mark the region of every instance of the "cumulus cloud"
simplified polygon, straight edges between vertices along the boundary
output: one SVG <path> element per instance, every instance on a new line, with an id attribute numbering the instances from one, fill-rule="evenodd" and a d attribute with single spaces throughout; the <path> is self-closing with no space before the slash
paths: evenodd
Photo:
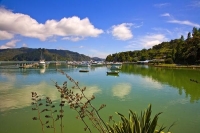
<path id="1" fill-rule="evenodd" d="M 150 34 L 148 35 L 142 36 L 137 38 L 133 41 L 127 46 L 125 47 L 128 48 L 135 48 L 140 49 L 145 48 L 147 49 L 152 47 L 153 46 L 161 43 L 168 40 L 165 36 L 164 34 Z"/>
<path id="2" fill-rule="evenodd" d="M 60 21 L 52 20 L 47 20 L 44 24 L 40 23 L 39 23 L 28 15 L 19 13 L 14 13 L 11 11 L 4 8 L 0 8 L 0 30 L 12 34 L 18 34 L 22 36 L 34 38 L 37 38 L 43 41 L 50 37 L 57 36 L 66 37 L 70 36 L 87 37 L 96 37 L 103 33 L 103 30 L 95 28 L 90 22 L 88 18 L 80 19 L 79 17 L 75 16 L 68 18 L 63 17 Z"/>
<path id="3" fill-rule="evenodd" d="M 171 15 L 168 13 L 163 13 L 165 14 L 161 14 L 161 16 L 168 17 Z"/>
<path id="4" fill-rule="evenodd" d="M 1 49 L 13 48 L 17 45 L 15 44 L 21 40 L 12 40 L 10 41 L 5 44 L 0 46 L 0 50 Z"/>
<path id="5" fill-rule="evenodd" d="M 4 40 L 11 39 L 15 36 L 13 34 L 9 33 L 6 31 L 1 31 L 0 29 L 0 40 Z"/>
<path id="6" fill-rule="evenodd" d="M 200 26 L 200 24 L 194 23 L 187 20 L 183 21 L 177 20 L 174 19 L 174 20 L 167 21 L 170 23 L 174 23 L 179 24 L 186 25 L 199 28 Z"/>
<path id="7" fill-rule="evenodd" d="M 167 39 L 165 37 L 163 34 L 151 34 L 153 35 L 148 35 L 144 36 L 144 38 L 140 40 L 142 44 L 145 48 L 150 48 L 155 45 L 159 44 Z"/>
<path id="8" fill-rule="evenodd" d="M 69 40 L 75 42 L 79 41 L 84 39 L 84 37 L 74 36 L 68 36 L 70 37 L 65 37 L 61 39 L 64 40 Z"/>
<path id="9" fill-rule="evenodd" d="M 133 25 L 130 23 L 123 23 L 121 24 L 112 26 L 112 34 L 116 39 L 121 40 L 128 40 L 132 38 L 133 36 L 132 31 L 131 33 L 130 27 Z"/>

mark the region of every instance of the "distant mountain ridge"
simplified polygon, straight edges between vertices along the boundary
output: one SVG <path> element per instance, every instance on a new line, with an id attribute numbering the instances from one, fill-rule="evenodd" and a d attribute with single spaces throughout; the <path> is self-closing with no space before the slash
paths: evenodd
<path id="1" fill-rule="evenodd" d="M 78 61 L 87 61 L 91 60 L 91 57 L 87 56 L 83 54 L 79 54 L 78 52 L 75 52 L 67 50 L 59 50 L 53 49 L 35 48 L 30 48 L 22 47 L 22 48 L 4 49 L 0 49 L 0 61 L 36 61 L 40 60 L 41 51 L 46 61 L 53 61 L 57 59 L 57 60 L 64 61 L 66 60 L 71 61 L 73 60 Z"/>
<path id="2" fill-rule="evenodd" d="M 97 57 L 91 57 L 92 60 L 97 61 L 104 61 L 105 59 Z"/>

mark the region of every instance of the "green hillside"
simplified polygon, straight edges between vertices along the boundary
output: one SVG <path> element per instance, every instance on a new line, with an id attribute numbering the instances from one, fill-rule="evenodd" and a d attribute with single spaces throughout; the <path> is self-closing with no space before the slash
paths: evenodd
<path id="1" fill-rule="evenodd" d="M 63 61 L 68 60 L 68 61 L 72 60 L 79 61 L 84 61 L 92 59 L 88 56 L 67 50 L 63 50 L 49 49 L 43 49 L 39 48 L 37 49 L 29 48 L 21 47 L 23 48 L 9 49 L 0 49 L 0 60 L 3 61 L 36 61 L 40 60 L 41 53 L 41 51 L 46 61 L 53 61 L 57 59 L 58 60 Z"/>
<path id="2" fill-rule="evenodd" d="M 148 60 L 158 60 L 156 61 L 162 60 L 166 62 L 164 63 L 169 63 L 169 64 L 173 63 L 182 64 L 200 64 L 200 28 L 198 29 L 194 27 L 191 34 L 191 32 L 188 33 L 186 40 L 182 35 L 180 38 L 172 40 L 168 42 L 163 42 L 160 44 L 156 45 L 149 49 L 143 49 L 139 51 L 129 51 L 117 53 L 110 55 L 109 54 L 106 58 L 106 61 L 110 61 L 131 62 L 141 61 Z"/>

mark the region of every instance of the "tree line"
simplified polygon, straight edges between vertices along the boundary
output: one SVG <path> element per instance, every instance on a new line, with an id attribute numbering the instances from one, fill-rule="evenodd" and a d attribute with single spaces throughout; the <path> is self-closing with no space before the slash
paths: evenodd
<path id="1" fill-rule="evenodd" d="M 156 45 L 149 49 L 145 49 L 134 51 L 129 51 L 111 54 L 106 57 L 106 61 L 110 61 L 127 62 L 133 62 L 149 60 L 155 60 L 159 61 L 160 60 L 164 60 L 166 64 L 167 63 L 170 64 L 174 63 L 179 64 L 200 64 L 200 27 L 198 30 L 195 26 L 192 31 L 192 32 L 193 33 L 189 32 L 186 39 L 184 39 L 183 34 L 179 39 L 175 39 L 168 42 L 163 42 L 160 44 Z"/>

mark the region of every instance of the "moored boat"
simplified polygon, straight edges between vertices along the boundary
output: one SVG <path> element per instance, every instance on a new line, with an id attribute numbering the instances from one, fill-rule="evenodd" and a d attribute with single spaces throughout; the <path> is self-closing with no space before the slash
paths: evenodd
<path id="1" fill-rule="evenodd" d="M 46 67 L 45 59 L 43 58 L 42 51 L 41 54 L 39 63 L 39 67 L 43 68 Z"/>
<path id="2" fill-rule="evenodd" d="M 80 72 L 89 72 L 89 70 L 85 70 L 81 69 L 81 70 L 78 71 Z"/>
<path id="3" fill-rule="evenodd" d="M 117 74 L 115 75 L 119 74 L 119 71 L 108 71 L 107 74 Z"/>

